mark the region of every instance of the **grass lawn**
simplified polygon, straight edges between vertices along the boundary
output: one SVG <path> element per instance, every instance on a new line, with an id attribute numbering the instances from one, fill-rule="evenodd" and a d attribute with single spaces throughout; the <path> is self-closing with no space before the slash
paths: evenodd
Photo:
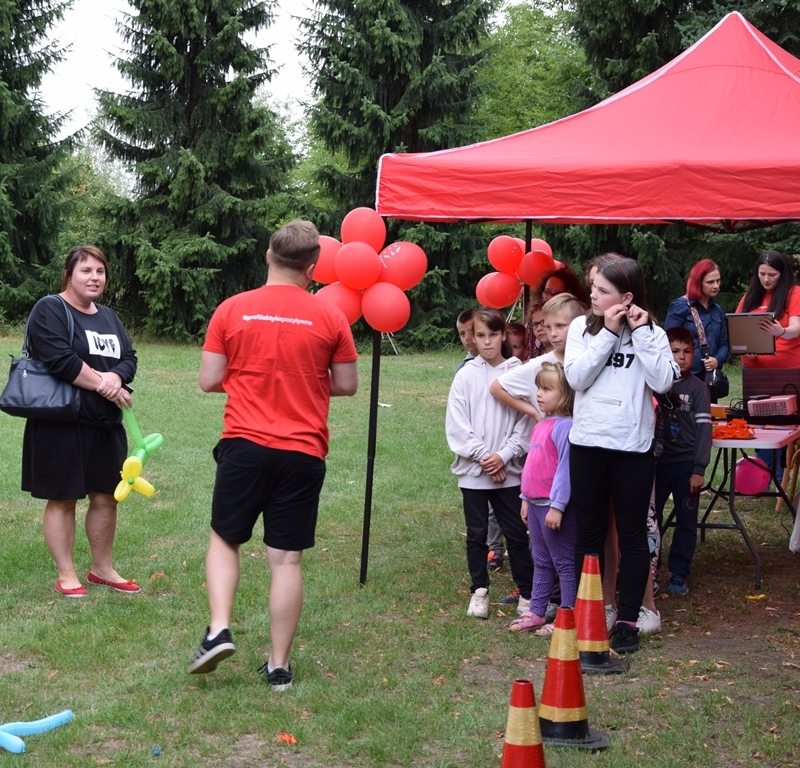
<path id="1" fill-rule="evenodd" d="M 50 733 L 26 737 L 26 756 L 0 751 L 0 766 L 126 766 L 349 768 L 408 766 L 478 768 L 500 764 L 512 680 L 526 676 L 540 696 L 549 643 L 546 639 L 511 633 L 497 604 L 489 621 L 467 619 L 468 589 L 461 504 L 443 432 L 446 395 L 460 351 L 397 357 L 387 347 L 382 358 L 369 568 L 365 587 L 359 587 L 371 361 L 368 353 L 361 358 L 361 389 L 356 397 L 333 400 L 330 421 L 332 440 L 315 548 L 305 554 L 306 603 L 292 657 L 297 682 L 291 691 L 275 695 L 257 673 L 268 649 L 268 570 L 260 534 L 242 548 L 242 576 L 232 629 L 238 653 L 206 677 L 185 674 L 209 616 L 203 575 L 214 468 L 211 451 L 220 433 L 223 396 L 200 393 L 197 383 L 199 347 L 139 344 L 140 372 L 135 382 L 135 413 L 142 433 L 162 432 L 166 443 L 150 457 L 143 474 L 158 490 L 151 500 L 134 493 L 121 504 L 114 560 L 119 572 L 143 585 L 143 593 L 132 597 L 90 586 L 88 599 L 67 600 L 52 591 L 56 573 L 41 532 L 42 503 L 19 492 L 19 461 L 23 421 L 0 415 L 0 681 L 0 723 L 36 719 L 70 708 L 76 719 Z M 599 754 L 545 748 L 549 766 L 796 766 L 800 733 L 800 557 L 787 552 L 789 515 L 775 515 L 773 500 L 758 499 L 741 506 L 764 560 L 764 587 L 754 591 L 752 561 L 737 533 L 715 530 L 698 550 L 688 598 L 659 601 L 665 631 L 643 643 L 626 676 L 584 678 L 590 726 L 611 733 L 611 749 Z M 492 578 L 492 602 L 513 588 L 507 566 Z M 80 574 L 89 568 L 86 535 L 79 529 L 74 555 Z M 0 352 L 16 353 L 20 338 L 0 336 Z M 294 747 L 277 741 L 283 731 L 296 737 Z"/>

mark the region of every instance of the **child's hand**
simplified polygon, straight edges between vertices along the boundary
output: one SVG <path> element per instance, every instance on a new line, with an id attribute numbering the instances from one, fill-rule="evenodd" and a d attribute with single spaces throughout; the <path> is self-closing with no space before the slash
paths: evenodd
<path id="1" fill-rule="evenodd" d="M 507 478 L 507 475 L 504 469 L 499 470 L 501 471 L 491 474 L 490 476 L 495 484 L 501 484 L 505 482 Z"/>
<path id="2" fill-rule="evenodd" d="M 698 494 L 705 485 L 704 475 L 700 474 L 691 474 L 689 481 L 689 489 L 691 494 Z"/>
<path id="3" fill-rule="evenodd" d="M 629 305 L 627 314 L 629 327 L 633 330 L 648 322 L 649 318 L 648 312 L 634 304 Z"/>
<path id="4" fill-rule="evenodd" d="M 528 512 L 528 502 L 524 499 L 521 504 L 521 508 L 520 513 L 521 519 L 527 526 Z"/>
<path id="5" fill-rule="evenodd" d="M 560 530 L 563 513 L 562 511 L 551 507 L 548 511 L 545 518 L 545 526 L 554 531 Z"/>
<path id="6" fill-rule="evenodd" d="M 486 457 L 480 461 L 481 466 L 484 472 L 488 474 L 493 475 L 504 469 L 504 462 L 497 452 Z"/>

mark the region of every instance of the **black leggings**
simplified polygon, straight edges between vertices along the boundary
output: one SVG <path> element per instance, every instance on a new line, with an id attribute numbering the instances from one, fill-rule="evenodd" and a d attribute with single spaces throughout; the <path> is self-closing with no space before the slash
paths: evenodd
<path id="1" fill-rule="evenodd" d="M 572 505 L 576 511 L 577 533 L 575 560 L 576 577 L 579 583 L 585 554 L 598 554 L 604 569 L 604 546 L 608 524 L 609 502 L 613 503 L 618 534 L 620 557 L 617 587 L 619 592 L 618 620 L 636 623 L 646 588 L 650 559 L 647 535 L 647 514 L 653 486 L 655 463 L 652 449 L 646 453 L 626 452 L 571 444 L 570 453 L 570 474 L 572 489 Z M 617 564 L 608 564 L 614 569 Z"/>

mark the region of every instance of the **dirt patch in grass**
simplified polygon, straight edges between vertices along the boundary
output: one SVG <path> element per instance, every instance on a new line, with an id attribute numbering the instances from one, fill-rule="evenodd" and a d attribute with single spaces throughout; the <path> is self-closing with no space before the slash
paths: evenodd
<path id="1" fill-rule="evenodd" d="M 11 654 L 4 653 L 0 653 L 0 676 L 14 674 L 27 668 L 34 661 L 25 660 L 17 657 Z"/>

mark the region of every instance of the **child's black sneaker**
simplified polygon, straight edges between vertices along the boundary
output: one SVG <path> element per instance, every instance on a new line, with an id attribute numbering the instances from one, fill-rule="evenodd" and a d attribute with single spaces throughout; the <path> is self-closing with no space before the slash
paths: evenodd
<path id="1" fill-rule="evenodd" d="M 623 622 L 617 622 L 614 626 L 610 641 L 610 648 L 618 654 L 636 652 L 639 648 L 639 629 Z"/>
<path id="2" fill-rule="evenodd" d="M 293 674 L 290 664 L 288 669 L 278 668 L 269 671 L 269 667 L 266 661 L 258 670 L 264 677 L 274 691 L 284 691 L 290 689 L 293 685 Z"/>
<path id="3" fill-rule="evenodd" d="M 188 674 L 202 674 L 214 671 L 222 660 L 229 657 L 235 653 L 235 649 L 229 629 L 223 629 L 216 637 L 211 640 L 206 639 L 210 628 L 206 628 L 206 632 L 193 660 L 188 667 Z"/>

